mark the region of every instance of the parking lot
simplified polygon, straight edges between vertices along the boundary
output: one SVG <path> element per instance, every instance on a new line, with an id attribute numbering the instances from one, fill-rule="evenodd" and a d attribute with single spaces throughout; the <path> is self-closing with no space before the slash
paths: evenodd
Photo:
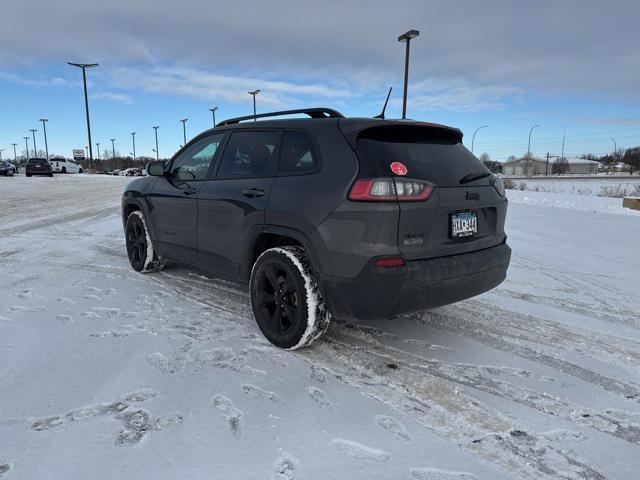
<path id="1" fill-rule="evenodd" d="M 5 207 L 0 212 L 0 353 L 2 402 L 0 406 L 0 463 L 9 478 L 130 478 L 143 467 L 148 478 L 295 478 L 465 478 L 634 478 L 640 465 L 635 452 L 640 442 L 640 333 L 640 296 L 638 290 L 640 215 L 617 208 L 620 200 L 590 197 L 575 202 L 588 208 L 573 208 L 561 194 L 511 191 L 507 230 L 514 253 L 507 282 L 485 295 L 428 312 L 369 324 L 348 323 L 335 318 L 327 335 L 310 348 L 292 353 L 273 348 L 262 338 L 253 320 L 245 288 L 183 267 L 171 266 L 161 273 L 144 275 L 131 271 L 126 257 L 119 209 L 120 193 L 129 178 L 77 175 L 36 178 L 17 176 L 1 183 Z"/>

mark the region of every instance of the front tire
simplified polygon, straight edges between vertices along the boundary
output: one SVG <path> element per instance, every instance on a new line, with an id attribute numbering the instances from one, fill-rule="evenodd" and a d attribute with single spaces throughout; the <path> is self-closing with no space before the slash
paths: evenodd
<path id="1" fill-rule="evenodd" d="M 128 216 L 125 227 L 125 238 L 128 258 L 133 269 L 138 272 L 145 273 L 161 271 L 165 264 L 165 259 L 157 254 L 155 250 L 147 228 L 145 220 L 141 211 L 135 210 Z"/>
<path id="2" fill-rule="evenodd" d="M 262 253 L 256 261 L 252 269 L 250 281 L 250 293 L 252 309 L 258 326 L 265 337 L 272 343 L 281 348 L 292 350 L 308 346 L 325 332 L 331 320 L 331 315 L 325 305 L 317 283 L 311 271 L 308 259 L 303 249 L 296 246 L 288 246 L 269 249 Z"/>

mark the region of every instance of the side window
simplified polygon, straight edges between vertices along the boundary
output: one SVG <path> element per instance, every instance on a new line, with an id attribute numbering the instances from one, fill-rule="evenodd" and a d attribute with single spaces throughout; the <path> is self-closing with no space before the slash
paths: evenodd
<path id="1" fill-rule="evenodd" d="M 316 169 L 318 166 L 318 157 L 316 153 L 311 139 L 308 134 L 301 132 L 285 131 L 283 138 L 279 169 L 279 174 L 289 174 L 302 173 Z"/>
<path id="2" fill-rule="evenodd" d="M 272 159 L 275 154 L 279 136 L 279 132 L 269 131 L 242 131 L 232 133 L 221 160 L 217 177 L 223 179 L 260 177 L 268 174 Z"/>
<path id="3" fill-rule="evenodd" d="M 175 179 L 187 181 L 194 180 L 202 180 L 206 179 L 209 168 L 224 134 L 217 134 L 209 136 L 198 141 L 191 146 L 174 161 L 171 166 L 170 176 Z"/>

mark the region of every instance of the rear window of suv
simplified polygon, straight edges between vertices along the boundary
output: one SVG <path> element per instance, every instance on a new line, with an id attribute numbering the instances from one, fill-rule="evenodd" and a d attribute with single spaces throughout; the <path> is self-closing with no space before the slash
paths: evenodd
<path id="1" fill-rule="evenodd" d="M 48 163 L 46 159 L 29 159 L 28 162 L 30 164 L 44 164 Z"/>
<path id="2" fill-rule="evenodd" d="M 360 159 L 360 175 L 381 176 L 389 176 L 391 172 L 391 163 L 401 162 L 407 169 L 406 177 L 426 180 L 440 186 L 458 186 L 461 179 L 470 173 L 490 172 L 456 137 L 430 128 L 406 126 L 391 126 L 371 128 L 361 133 L 357 143 L 357 154 Z"/>

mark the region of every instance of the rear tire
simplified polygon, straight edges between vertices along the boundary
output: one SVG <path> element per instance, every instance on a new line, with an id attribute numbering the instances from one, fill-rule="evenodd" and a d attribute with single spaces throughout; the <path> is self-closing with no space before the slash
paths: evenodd
<path id="1" fill-rule="evenodd" d="M 26 177 L 31 177 L 32 175 L 28 173 L 26 173 Z"/>
<path id="2" fill-rule="evenodd" d="M 262 253 L 256 261 L 252 269 L 250 281 L 250 293 L 252 309 L 258 326 L 265 337 L 272 343 L 281 348 L 292 350 L 308 346 L 325 332 L 331 320 L 331 315 L 325 305 L 317 283 L 312 273 L 308 259 L 303 249 L 296 246 L 288 246 L 269 249 Z"/>
<path id="3" fill-rule="evenodd" d="M 138 272 L 146 273 L 161 271 L 165 264 L 165 258 L 157 254 L 155 250 L 147 228 L 145 220 L 141 211 L 135 210 L 128 216 L 125 227 L 125 238 L 128 258 L 133 269 Z"/>

